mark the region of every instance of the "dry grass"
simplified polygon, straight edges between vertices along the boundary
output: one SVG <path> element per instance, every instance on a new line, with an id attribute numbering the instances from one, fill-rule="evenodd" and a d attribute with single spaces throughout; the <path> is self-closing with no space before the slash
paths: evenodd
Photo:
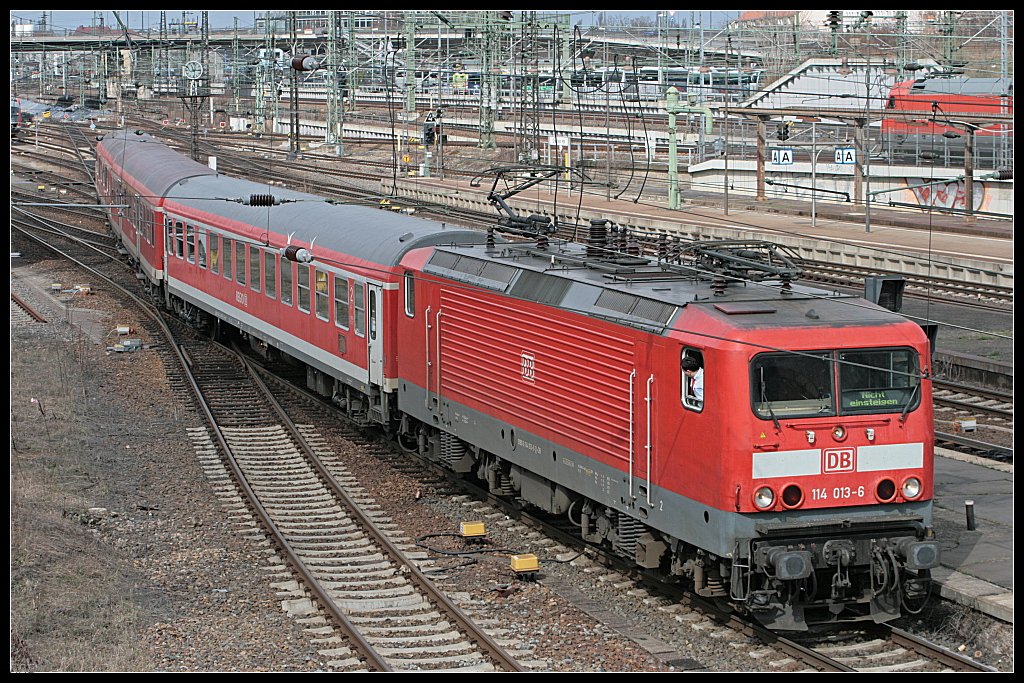
<path id="1" fill-rule="evenodd" d="M 11 423 L 12 450 L 11 455 L 10 626 L 12 671 L 134 671 L 147 669 L 136 646 L 143 616 L 132 597 L 130 566 L 90 525 L 86 511 L 105 493 L 107 476 L 94 456 L 99 442 L 89 438 L 103 424 L 82 399 L 89 364 L 77 342 L 55 336 L 39 344 L 12 344 Z"/>
<path id="2" fill-rule="evenodd" d="M 1003 671 L 1012 671 L 1014 653 L 1013 638 L 1014 630 L 1012 624 L 1007 624 L 957 603 L 933 598 L 930 606 L 915 619 L 913 630 L 953 651 Z"/>

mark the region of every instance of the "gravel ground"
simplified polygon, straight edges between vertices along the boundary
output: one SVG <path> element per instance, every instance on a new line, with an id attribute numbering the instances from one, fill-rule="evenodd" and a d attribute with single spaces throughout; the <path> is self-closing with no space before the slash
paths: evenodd
<path id="1" fill-rule="evenodd" d="M 80 276 L 27 265 L 12 271 L 12 288 L 40 309 L 51 323 L 12 325 L 11 363 L 12 489 L 11 615 L 12 671 L 166 671 L 183 670 L 262 671 L 319 669 L 321 658 L 270 590 L 264 550 L 243 537 L 217 505 L 184 433 L 196 420 L 170 392 L 157 352 L 110 353 L 64 321 L 62 308 L 19 283 L 23 274 L 43 276 L 45 281 L 73 281 Z M 108 330 L 118 323 L 137 325 L 120 306 L 100 294 L 75 302 L 105 315 Z"/>

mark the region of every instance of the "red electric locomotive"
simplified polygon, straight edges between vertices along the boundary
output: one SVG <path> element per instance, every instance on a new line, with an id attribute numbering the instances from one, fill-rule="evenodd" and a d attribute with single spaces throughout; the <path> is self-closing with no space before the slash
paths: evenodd
<path id="1" fill-rule="evenodd" d="M 1013 80 L 998 78 L 968 78 L 943 75 L 932 76 L 899 82 L 891 88 L 881 129 L 889 147 L 897 151 L 925 151 L 940 151 L 950 147 L 963 148 L 963 138 L 967 133 L 965 124 L 956 122 L 965 115 L 976 114 L 1013 116 Z M 1013 133 L 1012 124 L 978 124 L 974 132 L 975 149 L 989 150 L 1008 136 L 1012 138 Z"/>
<path id="2" fill-rule="evenodd" d="M 931 528 L 933 431 L 929 342 L 919 325 L 859 298 L 805 288 L 792 282 L 798 272 L 779 250 L 761 243 L 698 243 L 670 257 L 648 258 L 613 250 L 598 222 L 587 245 L 536 239 L 508 241 L 389 212 L 329 204 L 324 199 L 221 177 L 188 160 L 160 164 L 160 181 L 145 184 L 156 196 L 138 216 L 152 218 L 166 267 L 142 269 L 166 303 L 199 322 L 236 328 L 255 345 L 306 363 L 308 384 L 365 422 L 379 424 L 411 450 L 486 482 L 490 490 L 571 520 L 586 540 L 606 545 L 646 570 L 692 584 L 703 595 L 727 600 L 775 629 L 800 630 L 817 623 L 892 619 L 923 599 L 940 553 Z M 155 152 L 153 139 L 118 134 L 100 143 L 100 169 L 134 187 Z"/>

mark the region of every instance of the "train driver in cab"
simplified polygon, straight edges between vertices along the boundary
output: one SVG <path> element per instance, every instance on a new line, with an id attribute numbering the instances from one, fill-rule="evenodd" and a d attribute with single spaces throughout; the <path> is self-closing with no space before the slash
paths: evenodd
<path id="1" fill-rule="evenodd" d="M 704 370 L 698 358 L 692 355 L 684 355 L 682 359 L 681 364 L 685 379 L 685 396 L 688 403 L 695 404 L 695 407 L 702 405 L 704 400 Z"/>

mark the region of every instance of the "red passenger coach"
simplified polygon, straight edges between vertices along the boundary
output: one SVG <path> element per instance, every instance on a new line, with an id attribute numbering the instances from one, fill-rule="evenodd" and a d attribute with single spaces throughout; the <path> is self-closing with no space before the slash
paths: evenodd
<path id="1" fill-rule="evenodd" d="M 614 251 L 598 228 L 585 245 L 538 238 L 511 241 L 380 210 L 331 204 L 318 197 L 228 178 L 171 152 L 150 137 L 119 134 L 100 143 L 98 185 L 107 200 L 137 192 L 139 208 L 111 215 L 115 233 L 127 244 L 153 227 L 153 242 L 144 237 L 134 257 L 151 289 L 166 306 L 201 328 L 240 335 L 259 351 L 305 365 L 308 385 L 364 424 L 377 424 L 409 450 L 486 484 L 491 492 L 571 520 L 584 540 L 606 546 L 652 574 L 693 585 L 700 594 L 728 601 L 775 629 L 792 630 L 829 622 L 892 619 L 924 600 L 939 553 L 931 527 L 933 437 L 929 343 L 919 325 L 862 299 L 798 286 L 798 268 L 774 246 L 755 242 L 698 242 L 653 259 Z"/>
<path id="2" fill-rule="evenodd" d="M 112 206 L 107 211 L 111 225 L 119 244 L 146 277 L 146 282 L 161 289 L 164 278 L 164 258 L 162 202 L 172 187 L 187 178 L 216 175 L 212 169 L 183 157 L 178 153 L 147 135 L 126 132 L 108 136 L 97 146 L 96 185 L 101 202 Z"/>

